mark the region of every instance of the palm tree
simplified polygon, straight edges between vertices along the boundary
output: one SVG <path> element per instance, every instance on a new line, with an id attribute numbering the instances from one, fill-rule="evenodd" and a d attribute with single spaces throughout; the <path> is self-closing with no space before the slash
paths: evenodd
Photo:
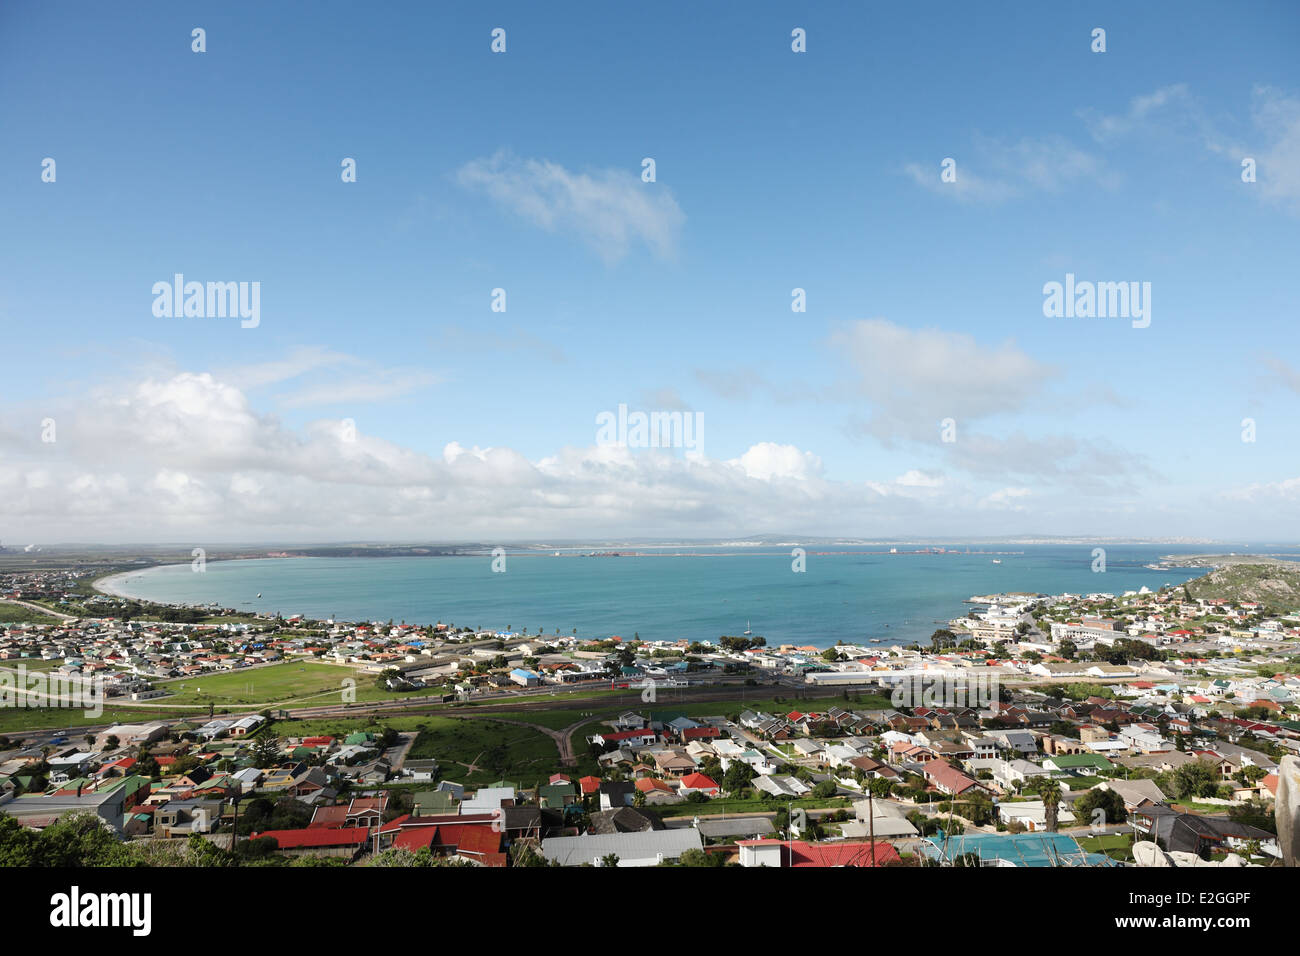
<path id="1" fill-rule="evenodd" d="M 1058 828 L 1058 810 L 1061 797 L 1061 786 L 1054 780 L 1047 783 L 1040 791 L 1045 806 L 1045 824 L 1048 832 L 1056 832 Z"/>

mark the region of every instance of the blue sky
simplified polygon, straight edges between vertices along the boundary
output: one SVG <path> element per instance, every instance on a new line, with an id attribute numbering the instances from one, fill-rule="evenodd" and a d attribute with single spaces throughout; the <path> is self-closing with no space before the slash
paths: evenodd
<path id="1" fill-rule="evenodd" d="M 0 312 L 7 360 L 0 398 L 0 540 L 487 538 L 779 533 L 877 536 L 1043 534 L 1281 539 L 1300 532 L 1298 293 L 1300 194 L 1300 10 L 1293 4 L 1005 4 L 992 11 L 848 5 L 413 4 L 382 13 L 348 4 L 7 4 L 0 11 Z M 248 330 L 228 318 L 156 318 L 151 287 L 179 271 L 191 280 L 261 282 L 261 324 Z M 699 414 L 705 431 L 699 454 L 596 447 L 595 416 L 619 406 Z M 1078 279 L 1151 282 L 1151 323 L 1043 317 L 1043 283 Z M 957 183 L 939 181 L 944 157 L 957 160 Z M 1257 160 L 1257 182 L 1241 182 L 1242 157 Z M 357 182 L 340 181 L 342 158 L 357 160 Z M 956 442 L 940 442 L 940 419 L 955 419 Z M 807 53 L 791 52 L 793 28 L 807 30 Z M 506 289 L 507 312 L 489 310 L 492 289 Z M 806 289 L 807 312 L 790 311 L 794 287 Z M 192 28 L 206 30 L 206 53 L 191 52 Z M 657 181 L 641 182 L 642 158 L 655 158 Z M 495 27 L 506 29 L 506 53 L 490 52 Z M 1095 27 L 1106 29 L 1106 53 L 1090 50 Z M 43 158 L 56 160 L 56 182 L 41 182 Z M 1242 441 L 1242 419 L 1255 420 L 1256 441 Z M 348 418 L 359 440 L 336 441 Z"/>

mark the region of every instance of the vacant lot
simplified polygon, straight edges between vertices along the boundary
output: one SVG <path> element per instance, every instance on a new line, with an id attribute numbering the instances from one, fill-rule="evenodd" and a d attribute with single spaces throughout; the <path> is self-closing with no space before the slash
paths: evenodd
<path id="1" fill-rule="evenodd" d="M 505 778 L 530 788 L 556 772 L 578 775 L 595 771 L 595 767 L 564 768 L 560 766 L 558 750 L 553 739 L 535 729 L 484 719 L 464 719 L 436 716 L 381 716 L 372 721 L 368 718 L 328 718 L 276 721 L 273 732 L 281 736 L 332 735 L 338 737 L 360 730 L 379 732 L 385 727 L 418 735 L 406 759 L 437 759 L 441 769 L 441 778 L 462 783 L 472 788 Z"/>

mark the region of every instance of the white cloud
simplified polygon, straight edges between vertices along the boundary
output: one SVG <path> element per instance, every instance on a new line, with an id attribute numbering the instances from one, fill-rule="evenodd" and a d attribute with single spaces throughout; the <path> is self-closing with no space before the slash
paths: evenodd
<path id="1" fill-rule="evenodd" d="M 1192 94 L 1186 84 L 1174 84 L 1133 98 L 1126 114 L 1108 115 L 1093 109 L 1079 111 L 1095 139 L 1106 144 L 1147 130 L 1168 137 L 1189 136 L 1198 139 L 1208 152 L 1239 162 L 1248 156 L 1257 160 L 1255 192 L 1260 199 L 1300 215 L 1300 99 L 1274 87 L 1259 85 L 1253 89 L 1247 117 L 1230 130 L 1222 120 L 1212 119 L 1197 97 Z"/>
<path id="2" fill-rule="evenodd" d="M 670 190 L 662 185 L 643 183 L 635 171 L 614 168 L 577 173 L 549 160 L 520 159 L 504 151 L 490 157 L 473 160 L 460 168 L 456 177 L 462 186 L 485 192 L 500 206 L 550 232 L 573 232 L 609 262 L 623 257 L 634 242 L 642 242 L 661 258 L 674 255 L 678 235 L 685 217 Z"/>
<path id="3" fill-rule="evenodd" d="M 768 481 L 775 479 L 790 479 L 803 480 L 821 475 L 823 468 L 821 460 L 810 452 L 803 452 L 793 445 L 781 445 L 769 442 L 763 442 L 753 446 L 737 459 L 730 460 L 728 464 L 738 466 L 748 477 Z"/>
<path id="4" fill-rule="evenodd" d="M 984 497 L 980 502 L 980 507 L 987 508 L 1021 511 L 1026 510 L 1018 502 L 1022 499 L 1029 497 L 1031 493 L 1029 489 L 1021 487 L 1007 487 L 998 490 Z"/>
<path id="5" fill-rule="evenodd" d="M 1168 106 L 1176 105 L 1185 110 L 1192 107 L 1186 84 L 1179 83 L 1166 86 L 1145 94 L 1133 97 L 1126 112 L 1122 114 L 1104 114 L 1093 108 L 1087 108 L 1079 111 L 1079 116 L 1083 119 L 1094 139 L 1100 142 L 1107 142 L 1148 125 L 1154 120 L 1154 115 Z"/>
<path id="6" fill-rule="evenodd" d="M 964 202 L 993 204 L 1034 192 L 1053 193 L 1078 182 L 1093 181 L 1107 187 L 1115 185 L 1116 177 L 1107 171 L 1101 159 L 1074 146 L 1062 137 L 1024 138 L 1012 144 L 977 134 L 968 153 L 951 157 L 956 161 L 956 179 L 950 183 L 941 181 L 939 164 L 907 163 L 903 169 L 916 183 L 942 196 Z"/>
<path id="7" fill-rule="evenodd" d="M 1021 410 L 1056 370 L 1037 361 L 1008 341 L 993 347 L 981 345 L 969 335 L 933 329 L 912 330 L 878 318 L 846 324 L 832 335 L 832 344 L 847 356 L 857 374 L 857 391 L 870 402 L 870 415 L 857 429 L 886 442 L 899 438 L 937 440 L 942 419 L 954 418 L 961 429 L 990 415 Z"/>

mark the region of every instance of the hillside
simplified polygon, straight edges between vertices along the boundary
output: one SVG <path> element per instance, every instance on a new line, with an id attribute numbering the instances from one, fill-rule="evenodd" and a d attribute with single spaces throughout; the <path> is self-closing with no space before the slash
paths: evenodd
<path id="1" fill-rule="evenodd" d="M 1186 588 L 1193 598 L 1220 599 L 1257 602 L 1276 612 L 1300 610 L 1300 563 L 1290 562 L 1269 563 L 1233 563 L 1187 583 Z"/>

